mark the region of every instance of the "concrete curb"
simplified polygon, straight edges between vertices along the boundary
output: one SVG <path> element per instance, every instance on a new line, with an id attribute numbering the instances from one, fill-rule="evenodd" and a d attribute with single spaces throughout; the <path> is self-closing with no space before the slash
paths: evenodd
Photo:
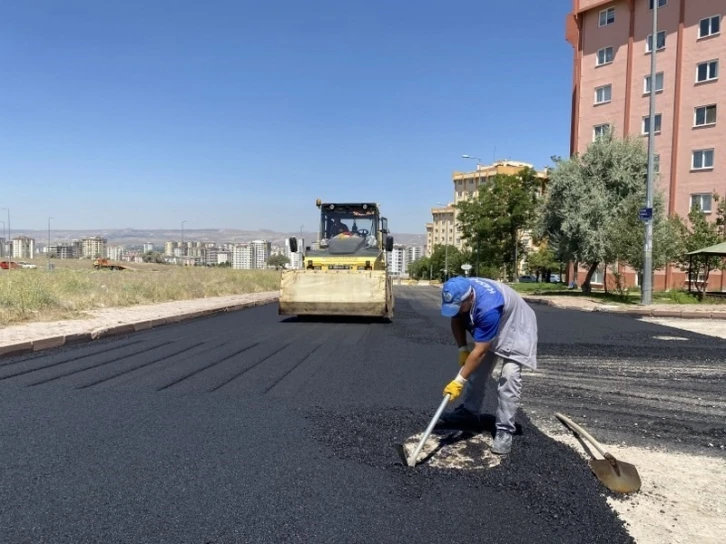
<path id="1" fill-rule="evenodd" d="M 705 319 L 726 320 L 726 311 L 718 312 L 708 311 L 700 312 L 685 310 L 678 311 L 670 310 L 660 310 L 656 308 L 614 308 L 602 306 L 591 308 L 585 308 L 578 306 L 558 303 L 549 299 L 543 299 L 524 296 L 523 299 L 528 303 L 545 305 L 560 309 L 583 311 L 584 312 L 596 312 L 635 317 L 656 317 L 690 319 Z"/>
<path id="2" fill-rule="evenodd" d="M 215 314 L 238 311 L 248 308 L 267 305 L 278 302 L 280 297 L 275 296 L 243 303 L 202 310 L 197 310 L 171 316 L 133 322 L 124 323 L 114 326 L 95 329 L 88 332 L 76 333 L 63 336 L 56 336 L 38 339 L 10 345 L 0 345 L 0 358 L 19 355 L 70 345 L 87 342 L 101 338 L 124 335 L 155 328 L 165 325 L 178 323 Z"/>

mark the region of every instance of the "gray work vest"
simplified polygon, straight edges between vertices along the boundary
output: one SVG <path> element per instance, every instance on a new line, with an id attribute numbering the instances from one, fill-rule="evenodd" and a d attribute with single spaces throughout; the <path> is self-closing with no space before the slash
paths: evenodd
<path id="1" fill-rule="evenodd" d="M 529 305 L 523 300 L 519 294 L 506 284 L 493 280 L 481 278 L 477 278 L 490 283 L 499 289 L 504 299 L 503 312 L 497 335 L 490 349 L 498 356 L 517 362 L 532 369 L 537 369 L 537 354 L 538 332 L 536 315 Z"/>

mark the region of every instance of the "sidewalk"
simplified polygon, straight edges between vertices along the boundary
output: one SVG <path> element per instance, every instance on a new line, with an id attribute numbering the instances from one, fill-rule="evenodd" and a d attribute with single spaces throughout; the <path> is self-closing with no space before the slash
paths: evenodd
<path id="1" fill-rule="evenodd" d="M 279 299 L 279 291 L 208 298 L 115 308 L 108 308 L 86 312 L 90 316 L 86 319 L 77 319 L 48 322 L 34 322 L 0 328 L 0 357 L 4 355 L 15 355 L 32 351 L 37 351 L 114 335 L 125 334 L 221 312 L 235 311 L 250 307 L 276 303 Z"/>
<path id="2" fill-rule="evenodd" d="M 646 307 L 642 306 L 610 303 L 604 303 L 595 299 L 584 297 L 533 295 L 522 295 L 525 301 L 535 304 L 542 304 L 562 309 L 596 312 L 601 312 L 642 317 L 659 317 L 693 319 L 726 319 L 726 305 L 666 304 L 654 304 Z"/>

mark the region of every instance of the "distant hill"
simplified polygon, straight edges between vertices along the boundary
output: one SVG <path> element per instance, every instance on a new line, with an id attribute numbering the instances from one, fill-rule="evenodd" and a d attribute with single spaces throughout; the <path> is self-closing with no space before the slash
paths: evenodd
<path id="1" fill-rule="evenodd" d="M 51 229 L 51 243 L 69 241 L 86 237 L 100 236 L 108 240 L 109 245 L 121 245 L 132 246 L 147 243 L 152 243 L 157 246 L 161 246 L 167 241 L 179 241 L 181 237 L 181 229 L 157 229 L 153 230 L 133 229 L 89 230 L 59 230 Z M 285 239 L 291 236 L 300 237 L 300 232 L 278 232 L 270 230 L 205 229 L 184 229 L 184 241 L 200 241 L 222 243 L 241 243 L 259 239 L 266 240 L 275 245 L 284 245 Z M 393 232 L 395 243 L 407 245 L 420 246 L 425 246 L 425 234 L 410 234 Z M 27 230 L 13 229 L 12 237 L 23 235 L 34 238 L 37 243 L 46 243 L 48 238 L 48 232 L 44 230 Z M 303 232 L 303 236 L 307 242 L 316 240 L 317 234 L 310 232 Z"/>

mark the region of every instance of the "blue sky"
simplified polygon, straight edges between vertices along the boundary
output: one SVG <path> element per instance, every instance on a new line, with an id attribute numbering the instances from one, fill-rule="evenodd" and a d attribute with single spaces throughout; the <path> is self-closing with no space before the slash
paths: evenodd
<path id="1" fill-rule="evenodd" d="M 316 223 L 315 199 L 380 201 L 393 232 L 422 233 L 432 204 L 452 199 L 451 172 L 476 166 L 460 156 L 468 153 L 490 163 L 494 155 L 547 166 L 550 156 L 568 154 L 572 55 L 564 36 L 564 18 L 571 0 L 480 1 L 402 0 L 241 0 L 179 1 L 17 0 L 4 3 L 0 20 L 0 207 L 11 207 L 13 228 L 44 229 L 49 214 L 58 229 L 177 228 L 183 218 L 187 228 L 231 228 L 293 230 Z"/>

